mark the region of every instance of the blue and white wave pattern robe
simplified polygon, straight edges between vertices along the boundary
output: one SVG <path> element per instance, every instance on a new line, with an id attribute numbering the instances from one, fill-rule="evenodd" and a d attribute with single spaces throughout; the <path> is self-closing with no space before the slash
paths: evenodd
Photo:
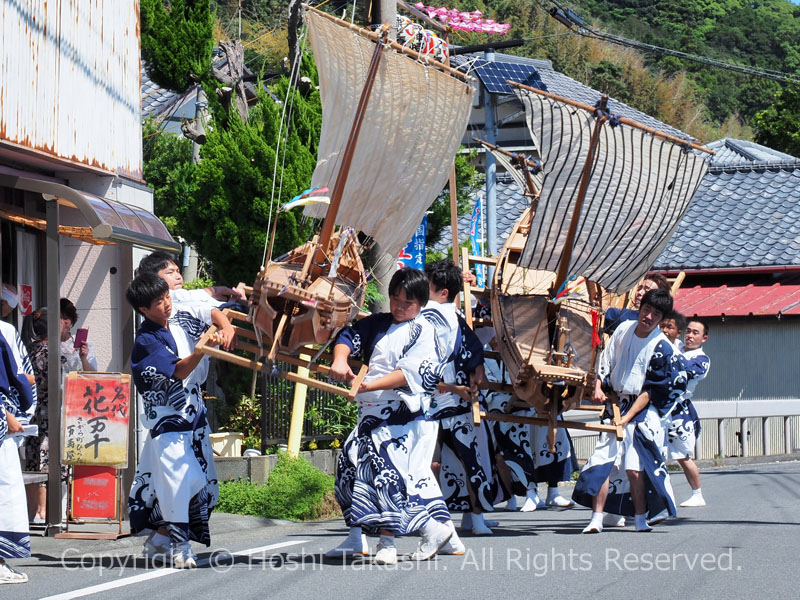
<path id="1" fill-rule="evenodd" d="M 12 325 L 4 321 L 0 321 L 0 333 L 10 347 L 13 357 L 17 366 L 17 372 L 20 374 L 35 376 L 33 365 L 27 350 L 16 328 Z M 35 386 L 32 386 L 32 402 L 30 406 L 27 410 L 22 410 L 16 409 L 15 416 L 21 425 L 28 425 L 34 414 L 37 404 L 37 391 Z M 15 437 L 16 443 L 21 446 L 25 440 L 24 436 Z"/>
<path id="2" fill-rule="evenodd" d="M 508 495 L 501 484 L 495 461 L 495 450 L 488 422 L 483 421 L 477 426 L 473 421 L 471 404 L 457 394 L 448 392 L 437 392 L 432 395 L 430 406 L 426 414 L 427 418 L 440 424 L 439 440 L 441 444 L 441 465 L 439 475 L 439 483 L 450 511 L 466 512 L 475 509 L 488 512 L 493 510 L 493 505 L 506 499 Z M 470 376 L 483 362 L 483 348 L 481 342 L 462 317 L 458 315 L 459 333 L 456 350 L 444 369 L 443 380 L 446 383 L 469 387 Z M 473 507 L 467 483 L 472 487 L 479 506 Z"/>
<path id="3" fill-rule="evenodd" d="M 618 442 L 614 433 L 602 432 L 594 452 L 582 469 L 572 497 L 579 504 L 590 507 L 605 480 L 609 479 L 609 490 L 604 510 L 613 514 L 631 516 L 635 514 L 626 470 L 644 471 L 648 515 L 652 517 L 666 509 L 671 516 L 676 516 L 674 496 L 661 450 L 665 439 L 661 418 L 669 412 L 686 388 L 686 379 L 681 362 L 664 334 L 657 328 L 645 339 L 635 335 L 636 321 L 628 321 L 619 325 L 600 357 L 598 372 L 604 393 L 617 392 L 621 416 L 627 414 L 640 393 L 648 392 L 650 400 L 648 406 L 641 410 L 625 428 L 623 440 Z M 603 414 L 603 423 L 610 424 L 613 416 L 610 400 Z"/>
<path id="4" fill-rule="evenodd" d="M 548 427 L 509 422 L 489 421 L 496 449 L 510 469 L 513 491 L 517 495 L 525 495 L 530 488 L 539 483 L 569 481 L 578 467 L 571 439 L 566 429 L 558 428 L 556 434 L 555 453 L 551 452 L 547 440 Z M 493 392 L 487 395 L 488 408 L 490 412 L 533 418 L 537 416 L 536 410 L 530 406 L 519 408 L 506 412 L 506 407 L 511 400 L 512 394 L 500 392 Z M 485 362 L 487 377 L 492 381 L 511 384 L 508 373 L 496 360 L 490 359 Z"/>
<path id="5" fill-rule="evenodd" d="M 346 440 L 338 462 L 335 495 L 348 526 L 360 526 L 369 531 L 385 529 L 401 536 L 418 530 L 431 518 L 446 522 L 450 517 L 431 469 L 430 456 L 425 460 L 430 433 L 426 430 L 423 409 L 423 405 L 440 379 L 442 367 L 437 354 L 430 353 L 437 343 L 433 329 L 422 317 L 402 323 L 393 323 L 391 314 L 383 313 L 365 318 L 343 331 L 335 343 L 349 345 L 352 355 L 360 355 L 370 367 L 364 381 L 370 381 L 399 369 L 404 373 L 407 387 L 358 394 L 359 419 L 357 427 Z"/>
<path id="6" fill-rule="evenodd" d="M 131 360 L 134 381 L 143 401 L 142 424 L 149 430 L 142 449 L 128 502 L 132 533 L 166 526 L 173 543 L 179 543 L 191 540 L 210 545 L 209 516 L 219 497 L 219 491 L 201 388 L 207 374 L 202 361 L 183 381 L 173 376 L 177 362 L 192 353 L 206 326 L 186 312 L 178 311 L 169 320 L 169 328 L 162 327 L 148 320 L 144 321 L 137 334 Z"/>
<path id="7" fill-rule="evenodd" d="M 696 440 L 701 430 L 699 417 L 691 401 L 697 384 L 706 377 L 710 368 L 710 359 L 701 348 L 683 352 L 682 357 L 687 377 L 687 385 L 686 390 L 669 415 L 664 424 L 667 431 L 667 445 L 668 457 L 675 460 L 694 457 Z"/>
<path id="8" fill-rule="evenodd" d="M 10 436 L 8 432 L 8 412 L 14 415 L 25 414 L 34 405 L 33 390 L 26 377 L 20 373 L 11 347 L 3 337 L 0 341 L 0 558 L 23 558 L 30 557 L 30 538 L 29 533 L 26 494 L 15 436 Z"/>

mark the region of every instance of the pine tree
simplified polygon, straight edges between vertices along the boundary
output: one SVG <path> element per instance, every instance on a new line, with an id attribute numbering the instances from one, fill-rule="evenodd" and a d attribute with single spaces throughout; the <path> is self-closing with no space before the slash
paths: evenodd
<path id="1" fill-rule="evenodd" d="M 208 79 L 214 41 L 213 36 L 214 14 L 211 10 L 209 0 L 141 0 L 141 40 L 142 56 L 146 62 L 148 74 L 154 82 L 162 87 L 179 92 L 187 90 L 192 84 L 191 73 L 199 80 Z"/>

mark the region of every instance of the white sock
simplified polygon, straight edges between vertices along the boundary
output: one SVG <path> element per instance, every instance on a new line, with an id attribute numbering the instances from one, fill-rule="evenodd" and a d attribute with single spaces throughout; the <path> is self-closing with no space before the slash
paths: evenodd
<path id="1" fill-rule="evenodd" d="M 170 547 L 170 540 L 169 536 L 159 533 L 161 532 L 156 531 L 150 539 L 151 543 L 155 546 L 162 546 Z"/>
<path id="2" fill-rule="evenodd" d="M 593 512 L 592 515 L 590 522 L 590 525 L 598 525 L 602 527 L 603 518 L 604 514 L 603 512 Z"/>
<path id="3" fill-rule="evenodd" d="M 532 484 L 532 486 L 527 490 L 526 497 L 527 498 L 538 504 L 538 487 L 536 484 Z"/>
<path id="4" fill-rule="evenodd" d="M 380 537 L 379 543 L 381 546 L 386 548 L 391 547 L 395 547 L 395 541 L 394 536 L 390 535 L 381 534 Z"/>
<path id="5" fill-rule="evenodd" d="M 697 488 L 692 490 L 692 495 L 695 496 L 702 496 L 701 488 Z"/>
<path id="6" fill-rule="evenodd" d="M 350 527 L 349 532 L 347 538 L 348 540 L 352 540 L 354 542 L 360 542 L 362 533 L 362 529 L 359 525 L 354 527 Z"/>
<path id="7" fill-rule="evenodd" d="M 635 514 L 635 525 L 636 529 L 645 529 L 649 527 L 647 523 L 647 512 L 642 514 Z"/>
<path id="8" fill-rule="evenodd" d="M 553 487 L 548 487 L 547 502 L 552 502 L 555 498 L 559 496 L 559 492 L 557 486 Z"/>
<path id="9" fill-rule="evenodd" d="M 436 528 L 442 524 L 430 517 L 427 522 L 422 526 L 420 530 L 423 535 L 432 535 Z"/>
<path id="10" fill-rule="evenodd" d="M 472 528 L 479 527 L 486 527 L 485 521 L 482 513 L 472 513 Z"/>
<path id="11" fill-rule="evenodd" d="M 513 495 L 507 500 L 505 508 L 508 510 L 516 510 L 517 506 L 517 500 L 515 495 Z"/>

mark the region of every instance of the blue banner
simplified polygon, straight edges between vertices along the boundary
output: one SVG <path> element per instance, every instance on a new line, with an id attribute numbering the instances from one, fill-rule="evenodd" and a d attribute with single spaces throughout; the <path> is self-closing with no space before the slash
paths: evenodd
<path id="1" fill-rule="evenodd" d="M 482 198 L 478 194 L 472 214 L 471 222 L 470 235 L 471 254 L 477 256 L 483 256 L 482 223 Z M 475 265 L 475 273 L 477 281 L 476 286 L 480 288 L 485 288 L 485 265 Z"/>
<path id="2" fill-rule="evenodd" d="M 397 262 L 398 268 L 408 267 L 424 271 L 426 255 L 426 243 L 427 215 L 425 215 L 420 225 L 411 239 L 398 256 Z"/>

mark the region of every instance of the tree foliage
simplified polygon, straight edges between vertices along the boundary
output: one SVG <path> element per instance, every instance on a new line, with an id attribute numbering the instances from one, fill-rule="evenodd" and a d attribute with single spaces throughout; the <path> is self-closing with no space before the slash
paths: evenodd
<path id="1" fill-rule="evenodd" d="M 214 41 L 213 34 L 215 14 L 211 11 L 209 0 L 141 0 L 140 10 L 141 20 L 141 44 L 142 56 L 147 64 L 148 74 L 152 80 L 162 87 L 182 93 L 192 85 L 191 73 L 202 80 L 209 72 Z"/>
<path id="2" fill-rule="evenodd" d="M 786 87 L 776 94 L 774 102 L 755 116 L 755 124 L 757 129 L 755 138 L 757 142 L 772 148 L 796 157 L 800 157 L 800 85 Z"/>
<path id="3" fill-rule="evenodd" d="M 243 124 L 236 115 L 229 115 L 227 127 L 214 127 L 201 151 L 202 162 L 196 167 L 194 193 L 187 203 L 178 209 L 177 222 L 182 232 L 228 281 L 252 281 L 261 265 L 266 241 L 278 206 L 304 190 L 310 181 L 316 161 L 316 146 L 320 106 L 317 92 L 312 93 L 317 98 L 307 99 L 294 90 L 294 118 L 288 130 L 284 129 L 280 146 L 278 140 L 282 106 L 266 94 L 261 94 L 258 103 L 252 107 L 247 123 Z M 310 225 L 303 222 L 299 210 L 280 214 L 273 255 L 279 255 L 307 239 Z M 273 181 L 277 147 L 279 152 L 278 181 Z M 275 91 L 280 96 L 285 91 L 287 83 L 284 79 Z M 275 200 L 271 201 L 274 186 Z"/>

